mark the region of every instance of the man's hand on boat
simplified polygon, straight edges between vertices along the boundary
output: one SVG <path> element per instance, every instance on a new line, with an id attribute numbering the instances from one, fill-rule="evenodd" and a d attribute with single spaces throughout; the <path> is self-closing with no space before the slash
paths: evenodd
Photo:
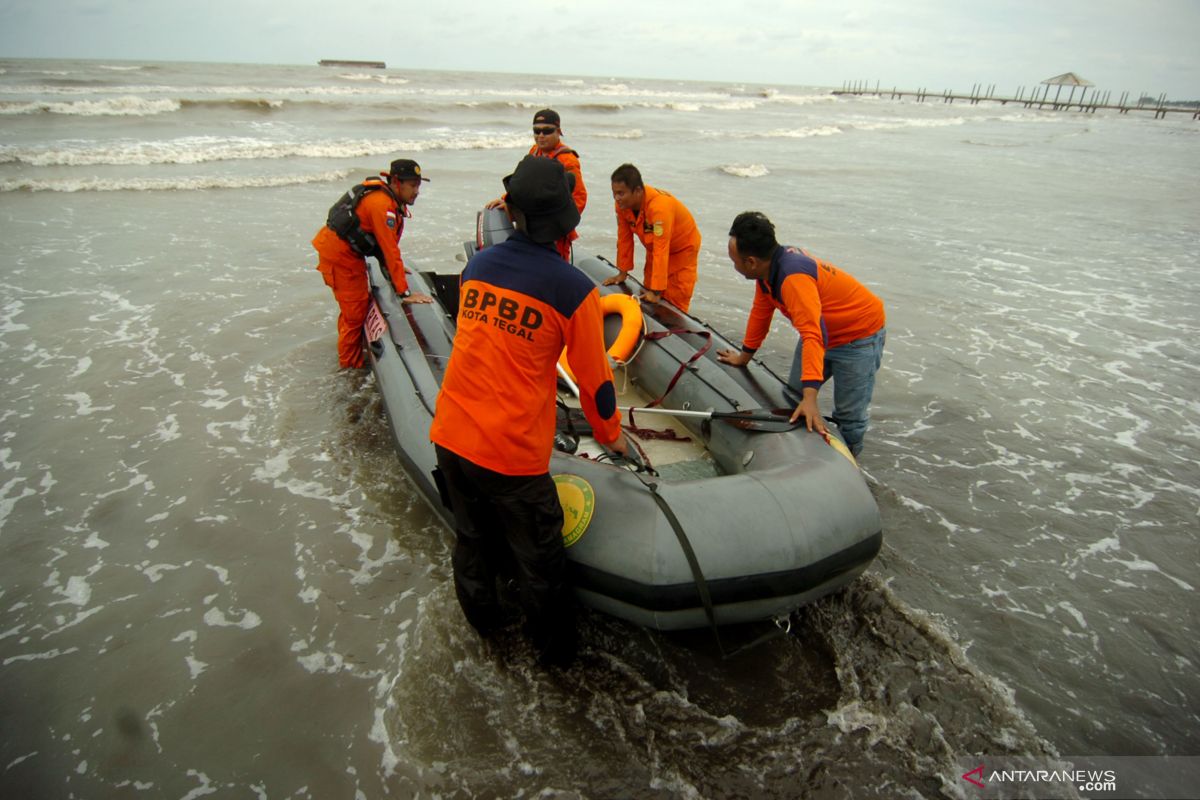
<path id="1" fill-rule="evenodd" d="M 433 298 L 430 295 L 422 293 L 413 293 L 406 297 L 401 299 L 401 304 L 429 304 L 433 302 Z"/>
<path id="2" fill-rule="evenodd" d="M 619 436 L 617 440 L 611 443 L 602 445 L 607 450 L 623 457 L 628 457 L 628 445 L 624 431 Z"/>
<path id="3" fill-rule="evenodd" d="M 818 394 L 816 389 L 805 387 L 802 393 L 802 399 L 793 412 L 789 421 L 795 423 L 803 418 L 808 431 L 815 431 L 827 436 L 828 431 L 823 418 L 820 413 L 817 400 Z M 737 367 L 742 367 L 749 363 L 752 355 L 743 351 L 725 348 L 717 351 L 717 357 L 719 362 Z"/>
<path id="4" fill-rule="evenodd" d="M 718 360 L 722 363 L 737 367 L 744 366 L 749 363 L 752 357 L 751 354 L 739 350 L 727 349 L 720 349 L 717 353 Z"/>
<path id="5" fill-rule="evenodd" d="M 823 435 L 827 435 L 828 431 L 823 418 L 820 413 L 817 400 L 819 390 L 806 386 L 802 391 L 802 400 L 790 417 L 790 421 L 794 423 L 803 418 L 809 431 L 816 431 Z"/>

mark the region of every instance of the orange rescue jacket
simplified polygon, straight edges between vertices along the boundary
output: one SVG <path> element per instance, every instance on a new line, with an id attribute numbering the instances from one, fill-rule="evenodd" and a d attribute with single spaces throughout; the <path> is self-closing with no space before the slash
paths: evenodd
<path id="1" fill-rule="evenodd" d="M 544 153 L 535 145 L 529 150 L 529 155 L 557 159 L 563 166 L 565 171 L 575 176 L 575 182 L 572 194 L 572 198 L 581 216 L 587 203 L 587 192 L 583 177 L 578 153 L 561 142 L 554 150 L 548 153 Z M 577 239 L 579 234 L 573 229 L 566 237 L 568 243 Z M 562 247 L 559 254 L 563 253 Z M 565 251 L 569 253 L 569 247 Z"/>
<path id="2" fill-rule="evenodd" d="M 458 319 L 453 349 L 440 390 L 430 434 L 431 441 L 489 470 L 508 475 L 539 475 L 548 472 L 556 423 L 556 366 L 564 344 L 579 387 L 582 407 L 599 443 L 614 443 L 620 434 L 620 416 L 603 337 L 603 317 L 596 288 L 586 276 L 566 263 L 549 247 L 536 244 L 519 231 L 506 241 L 479 252 L 470 260 L 461 277 Z"/>
<path id="3" fill-rule="evenodd" d="M 397 203 L 387 191 L 381 189 L 366 194 L 359 203 L 356 212 L 362 230 L 373 235 L 378 243 L 380 255 L 398 293 L 402 293 L 408 290 L 404 264 L 398 243 L 403 233 L 404 219 L 411 216 L 408 206 Z M 333 262 L 365 264 L 365 259 L 357 253 L 328 226 L 323 226 L 311 242 L 323 259 Z M 363 185 L 378 184 L 381 179 L 373 177 L 365 180 Z"/>
<path id="4" fill-rule="evenodd" d="M 626 273 L 633 268 L 634 235 L 641 240 L 646 249 L 644 284 L 652 291 L 662 293 L 668 287 L 668 267 L 671 255 L 689 250 L 699 251 L 701 236 L 689 211 L 682 203 L 667 192 L 645 185 L 642 207 L 637 214 L 614 205 L 617 217 L 618 238 L 617 249 L 617 268 Z"/>
<path id="5" fill-rule="evenodd" d="M 775 250 L 767 277 L 756 281 L 756 291 L 745 334 L 742 351 L 754 353 L 766 338 L 775 309 L 780 309 L 790 320 L 802 339 L 802 386 L 817 388 L 823 383 L 825 351 L 874 334 L 884 327 L 886 320 L 883 302 L 852 276 L 829 263 L 816 259 L 800 248 L 781 246 Z"/>

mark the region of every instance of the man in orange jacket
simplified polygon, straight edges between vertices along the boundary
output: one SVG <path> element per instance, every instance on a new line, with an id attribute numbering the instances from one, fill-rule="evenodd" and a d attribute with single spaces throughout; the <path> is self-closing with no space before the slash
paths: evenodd
<path id="1" fill-rule="evenodd" d="M 338 334 L 339 365 L 343 368 L 360 368 L 364 366 L 363 329 L 370 301 L 366 256 L 374 256 L 383 264 L 402 303 L 432 303 L 430 295 L 409 292 L 399 245 L 405 218 L 411 216 L 409 208 L 417 199 L 424 178 L 417 162 L 406 159 L 392 161 L 390 172 L 368 178 L 341 198 L 331 209 L 326 223 L 311 241 L 320 258 L 317 266 L 339 305 Z"/>
<path id="2" fill-rule="evenodd" d="M 517 229 L 512 237 L 473 256 L 462 273 L 455 341 L 437 400 L 430 436 L 436 448 L 441 487 L 455 517 L 456 541 L 453 560 L 456 593 L 467 620 L 484 636 L 504 623 L 494 581 L 506 563 L 515 560 L 528 629 L 541 662 L 565 667 L 574 658 L 576 638 L 573 597 L 567 583 L 565 549 L 562 541 L 563 513 L 549 468 L 556 425 L 556 365 L 565 345 L 580 392 L 581 405 L 597 441 L 618 454 L 626 453 L 614 385 L 603 339 L 603 317 L 596 285 L 557 255 L 554 245 L 580 220 L 561 163 L 528 155 L 505 180 L 507 211 Z"/>
<path id="3" fill-rule="evenodd" d="M 580 214 L 584 211 L 587 200 L 587 192 L 582 173 L 578 153 L 563 143 L 560 115 L 552 109 L 542 109 L 534 115 L 532 128 L 535 142 L 527 154 L 558 160 L 569 175 L 573 176 L 572 198 Z M 569 233 L 555 243 L 556 250 L 569 263 L 572 259 L 572 243 L 578 238 L 578 234 L 573 228 Z M 487 204 L 488 209 L 503 206 L 503 199 L 497 199 Z"/>
<path id="4" fill-rule="evenodd" d="M 834 409 L 832 417 L 847 446 L 858 457 L 869 422 L 869 408 L 886 338 L 884 303 L 850 274 L 797 248 L 779 245 L 772 222 L 760 212 L 744 212 L 735 218 L 730 231 L 729 256 L 737 272 L 757 285 L 741 351 L 722 349 L 717 353 L 720 362 L 736 366 L 746 365 L 765 339 L 776 308 L 785 314 L 799 334 L 788 384 L 800 401 L 791 417 L 793 422 L 802 418 L 810 431 L 828 432 L 817 403 L 819 388 L 831 377 L 834 382 Z"/>
<path id="5" fill-rule="evenodd" d="M 701 236 L 688 209 L 678 200 L 666 192 L 644 184 L 639 170 L 631 164 L 624 164 L 615 170 L 611 179 L 618 229 L 617 264 L 620 274 L 605 280 L 605 286 L 623 282 L 633 267 L 634 237 L 639 238 L 647 250 L 643 283 L 647 289 L 640 298 L 652 303 L 664 299 L 684 312 L 689 309 L 697 275 L 697 267 Z"/>

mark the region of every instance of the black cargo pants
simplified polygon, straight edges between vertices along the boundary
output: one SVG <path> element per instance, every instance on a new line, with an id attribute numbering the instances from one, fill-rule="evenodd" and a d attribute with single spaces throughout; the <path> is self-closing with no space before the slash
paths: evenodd
<path id="1" fill-rule="evenodd" d="M 508 566 L 515 567 L 528 632 L 542 662 L 566 665 L 574 656 L 576 642 L 574 598 L 567 583 L 565 550 L 562 540 L 563 513 L 553 480 L 548 473 L 534 476 L 509 476 L 489 470 L 437 445 L 437 462 L 455 520 L 456 543 L 453 560 L 456 595 L 468 621 L 484 636 L 503 623 L 496 588 L 496 578 Z"/>

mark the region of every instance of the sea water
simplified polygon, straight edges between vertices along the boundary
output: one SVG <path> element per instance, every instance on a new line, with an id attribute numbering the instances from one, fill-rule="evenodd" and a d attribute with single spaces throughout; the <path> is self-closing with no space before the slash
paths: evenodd
<path id="1" fill-rule="evenodd" d="M 820 87 L 315 67 L 9 60 L 0 62 L 0 745 L 0 795 L 16 797 L 880 797 L 967 797 L 963 759 L 1011 755 L 1169 756 L 1200 753 L 1199 549 L 1200 124 L 1186 117 L 1043 111 L 1014 106 L 839 97 Z M 592 612 L 584 615 L 579 666 L 567 673 L 542 671 L 518 636 L 485 646 L 464 622 L 451 589 L 450 535 L 402 474 L 371 376 L 337 371 L 334 306 L 309 243 L 336 197 L 398 156 L 418 159 L 427 177 L 401 246 L 411 266 L 451 269 L 476 216 L 530 145 L 533 112 L 548 105 L 562 113 L 565 142 L 579 151 L 590 195 L 576 251 L 616 255 L 608 174 L 625 161 L 691 208 L 704 238 L 693 312 L 738 339 L 753 293 L 725 256 L 729 221 L 747 208 L 770 215 L 782 239 L 852 272 L 887 303 L 889 338 L 861 464 L 884 517 L 884 549 L 863 579 L 793 616 L 787 634 L 724 662 L 706 631 L 664 636 Z M 796 335 L 778 319 L 761 357 L 785 370 Z M 727 645 L 758 638 L 764 626 L 726 631 Z"/>

